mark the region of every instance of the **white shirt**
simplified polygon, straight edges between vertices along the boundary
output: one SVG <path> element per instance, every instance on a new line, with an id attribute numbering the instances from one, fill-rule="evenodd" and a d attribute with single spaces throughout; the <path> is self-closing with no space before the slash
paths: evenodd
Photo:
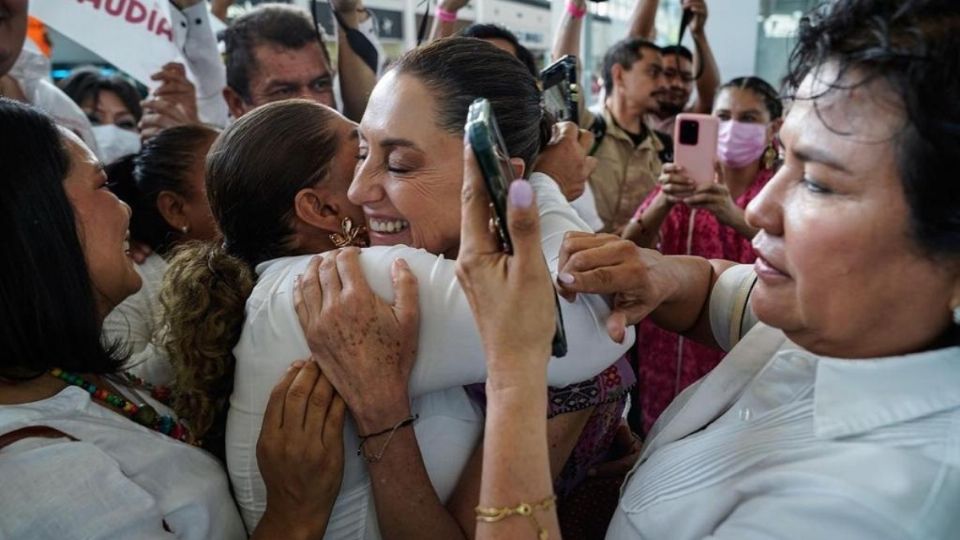
<path id="1" fill-rule="evenodd" d="M 420 329 L 417 360 L 411 376 L 410 390 L 414 411 L 421 414 L 415 428 L 427 471 L 442 501 L 449 496 L 478 440 L 483 421 L 460 387 L 486 380 L 486 362 L 472 313 L 455 275 L 455 261 L 405 246 L 366 248 L 360 257 L 363 269 L 373 291 L 390 302 L 393 298 L 390 264 L 398 257 L 406 259 L 419 283 Z M 239 342 L 235 349 L 236 372 L 228 419 L 226 444 L 228 465 L 236 499 L 248 528 L 256 525 L 265 507 L 265 489 L 256 464 L 255 446 L 270 391 L 293 360 L 309 357 L 309 351 L 293 306 L 292 293 L 296 276 L 304 272 L 311 256 L 276 259 L 257 266 L 258 281 L 246 305 L 246 318 Z M 604 325 L 610 310 L 604 299 L 599 296 L 580 295 L 574 304 L 561 300 L 569 347 L 568 355 L 549 364 L 550 385 L 563 386 L 592 378 L 620 357 L 634 341 L 632 332 L 622 345 L 609 339 Z M 342 487 L 327 530 L 327 538 L 379 538 L 367 471 L 362 459 L 355 454 L 358 444 L 355 427 L 349 421 L 345 432 L 345 469 Z M 542 246 L 551 269 L 555 274 L 559 250 L 565 231 L 588 229 L 575 214 L 552 179 L 536 173 L 530 179 L 537 196 L 541 219 Z"/>
<path id="2" fill-rule="evenodd" d="M 788 341 L 781 331 L 757 324 L 712 373 L 677 397 L 655 426 L 638 464 L 622 489 L 622 497 L 607 534 L 608 539 L 793 538 L 893 539 L 956 538 L 960 529 L 960 377 L 960 347 L 887 358 L 848 360 L 817 356 Z"/>
<path id="3" fill-rule="evenodd" d="M 119 342 L 128 348 L 131 355 L 126 365 L 128 371 L 153 384 L 168 386 L 173 383 L 173 371 L 167 354 L 160 344 L 158 317 L 160 308 L 159 295 L 164 274 L 168 265 L 159 254 L 151 254 L 143 264 L 134 266 L 141 278 L 142 286 L 138 292 L 128 297 L 107 316 L 103 325 L 103 335 L 108 343 Z"/>
<path id="4" fill-rule="evenodd" d="M 201 540 L 208 539 L 246 539 L 246 533 L 232 498 L 222 465 L 206 452 L 144 427 L 92 401 L 86 391 L 74 386 L 69 386 L 50 398 L 26 404 L 0 406 L 0 435 L 28 426 L 49 426 L 79 440 L 30 438 L 13 443 L 0 451 L 0 538 L 13 540 L 112 539 L 116 538 Z M 162 415 L 170 410 L 146 397 Z M 164 522 L 174 534 L 164 531 Z"/>
<path id="5" fill-rule="evenodd" d="M 579 216 L 589 227 L 592 232 L 599 232 L 603 227 L 603 222 L 598 213 L 596 206 L 596 199 L 588 182 L 582 195 L 570 203 Z"/>

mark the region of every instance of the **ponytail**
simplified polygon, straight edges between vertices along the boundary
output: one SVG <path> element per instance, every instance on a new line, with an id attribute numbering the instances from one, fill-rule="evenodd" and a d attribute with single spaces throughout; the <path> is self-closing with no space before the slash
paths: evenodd
<path id="1" fill-rule="evenodd" d="M 169 357 L 175 376 L 173 409 L 185 421 L 196 439 L 203 441 L 202 446 L 223 460 L 226 413 L 229 396 L 232 392 L 235 361 L 232 351 L 240 337 L 245 315 L 245 305 L 255 283 L 255 275 L 247 263 L 229 254 L 220 244 L 192 242 L 176 249 L 164 277 L 160 297 L 163 334 L 161 342 Z"/>

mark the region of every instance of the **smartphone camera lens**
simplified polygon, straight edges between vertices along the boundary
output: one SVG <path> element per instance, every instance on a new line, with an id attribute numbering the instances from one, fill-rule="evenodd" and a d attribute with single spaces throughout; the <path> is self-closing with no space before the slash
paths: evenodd
<path id="1" fill-rule="evenodd" d="M 699 137 L 699 123 L 694 120 L 682 120 L 680 124 L 679 137 L 679 143 L 682 145 L 697 145 Z"/>

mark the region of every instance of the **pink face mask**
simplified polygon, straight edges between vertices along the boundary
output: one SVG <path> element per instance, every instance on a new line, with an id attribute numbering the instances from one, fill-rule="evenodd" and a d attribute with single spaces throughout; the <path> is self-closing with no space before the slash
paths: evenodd
<path id="1" fill-rule="evenodd" d="M 764 124 L 738 122 L 730 120 L 720 122 L 718 138 L 717 157 L 723 164 L 733 168 L 739 168 L 744 167 L 760 159 L 767 145 L 766 136 L 768 127 Z"/>

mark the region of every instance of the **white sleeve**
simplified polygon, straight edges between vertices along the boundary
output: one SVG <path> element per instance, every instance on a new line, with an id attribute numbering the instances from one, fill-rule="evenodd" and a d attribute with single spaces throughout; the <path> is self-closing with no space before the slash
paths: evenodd
<path id="1" fill-rule="evenodd" d="M 578 198 L 570 203 L 581 219 L 590 227 L 591 231 L 596 232 L 603 229 L 603 222 L 597 211 L 595 198 L 589 183 L 587 183 L 583 194 Z"/>
<path id="2" fill-rule="evenodd" d="M 176 538 L 175 534 L 164 530 L 164 516 L 155 498 L 125 475 L 116 461 L 88 442 L 54 442 L 47 445 L 22 451 L 14 451 L 12 446 L 3 456 L 3 465 L 0 469 L 0 509 L 0 537 L 13 539 L 56 540 L 67 538 L 103 539 L 134 538 L 149 540 L 168 540 Z"/>
<path id="3" fill-rule="evenodd" d="M 202 122 L 220 128 L 226 127 L 228 119 L 228 109 L 222 93 L 226 83 L 226 69 L 220 55 L 208 12 L 207 2 L 200 2 L 181 11 L 175 8 L 170 9 L 175 32 L 185 32 L 186 35 L 182 51 L 190 73 L 194 74 L 197 94 L 198 112 Z"/>
<path id="4" fill-rule="evenodd" d="M 483 348 L 470 307 L 455 275 L 455 261 L 402 245 L 385 248 L 369 248 L 362 251 L 361 261 L 368 281 L 375 292 L 389 301 L 394 300 L 389 266 L 400 256 L 408 262 L 419 282 L 420 330 L 417 361 L 412 372 L 410 384 L 411 397 L 447 388 L 480 382 L 486 380 L 486 364 Z M 569 351 L 565 357 L 552 359 L 548 367 L 548 381 L 551 386 L 563 386 L 590 379 L 613 363 L 629 349 L 635 339 L 631 328 L 623 344 L 614 343 L 608 336 L 605 325 L 610 309 L 604 298 L 594 295 L 579 295 L 573 304 L 561 300 Z M 559 249 L 565 233 L 572 230 L 588 230 L 563 197 L 553 180 L 546 176 L 535 174 L 531 179 L 540 208 L 542 244 L 552 274 L 556 273 Z"/>

